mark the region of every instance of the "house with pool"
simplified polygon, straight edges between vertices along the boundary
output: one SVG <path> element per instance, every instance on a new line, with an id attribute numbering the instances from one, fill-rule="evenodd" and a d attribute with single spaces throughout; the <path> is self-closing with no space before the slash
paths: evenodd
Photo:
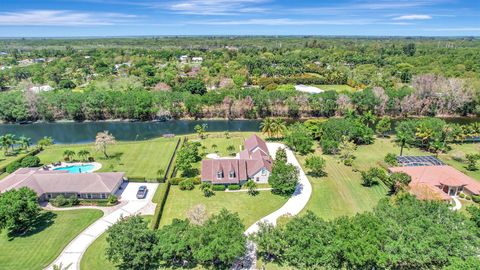
<path id="1" fill-rule="evenodd" d="M 40 201 L 47 201 L 61 195 L 68 197 L 75 196 L 79 199 L 107 199 L 109 195 L 114 195 L 125 180 L 123 172 L 112 172 L 98 173 L 94 172 L 84 173 L 79 173 L 80 166 L 67 166 L 65 167 L 60 167 L 50 170 L 46 170 L 39 168 L 21 168 L 8 176 L 0 182 L 0 193 L 13 189 L 18 189 L 24 187 L 28 187 L 37 193 Z M 88 167 L 83 166 L 84 170 Z"/>
<path id="2" fill-rule="evenodd" d="M 412 178 L 409 184 L 409 192 L 414 195 L 419 199 L 424 200 L 440 200 L 449 201 L 461 194 L 468 195 L 480 195 L 480 182 L 473 179 L 456 169 L 447 165 L 437 158 L 430 156 L 402 156 L 397 158 L 399 166 L 389 168 L 390 173 L 399 172 L 407 174 Z"/>
<path id="3" fill-rule="evenodd" d="M 244 142 L 244 149 L 237 154 L 235 158 L 219 158 L 202 160 L 201 173 L 201 178 L 202 182 L 209 182 L 213 184 L 223 185 L 238 184 L 242 184 L 251 179 L 257 183 L 268 183 L 268 179 L 272 171 L 272 159 L 269 153 L 266 142 L 256 135 L 253 135 Z"/>

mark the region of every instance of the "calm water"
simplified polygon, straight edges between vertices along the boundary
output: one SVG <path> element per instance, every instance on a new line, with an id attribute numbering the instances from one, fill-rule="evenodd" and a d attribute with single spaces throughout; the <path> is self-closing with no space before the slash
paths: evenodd
<path id="1" fill-rule="evenodd" d="M 151 139 L 162 135 L 171 133 L 179 135 L 194 133 L 194 125 L 206 123 L 208 126 L 207 131 L 211 132 L 220 131 L 259 131 L 260 120 L 238 120 L 234 121 L 220 120 L 197 121 L 191 120 L 177 120 L 165 122 L 88 122 L 78 123 L 74 122 L 64 123 L 37 123 L 25 125 L 13 124 L 0 124 L 0 135 L 8 133 L 15 134 L 17 137 L 22 135 L 31 138 L 33 144 L 45 136 L 54 137 L 55 143 L 68 144 L 92 142 L 98 132 L 107 130 L 113 134 L 117 140 L 129 141 Z"/>

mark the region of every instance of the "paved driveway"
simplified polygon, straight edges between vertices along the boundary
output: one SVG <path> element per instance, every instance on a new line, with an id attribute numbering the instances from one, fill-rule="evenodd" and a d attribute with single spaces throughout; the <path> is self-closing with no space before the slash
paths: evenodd
<path id="1" fill-rule="evenodd" d="M 67 270 L 76 270 L 80 269 L 80 262 L 84 253 L 93 242 L 112 225 L 116 223 L 123 216 L 128 216 L 141 213 L 144 214 L 153 214 L 155 206 L 151 201 L 158 186 L 158 184 L 150 183 L 124 183 L 117 194 L 123 203 L 121 207 L 98 220 L 91 225 L 78 235 L 75 239 L 71 241 L 53 263 L 45 269 L 53 269 L 53 265 L 61 265 L 64 267 L 71 265 Z M 146 185 L 149 190 L 145 199 L 136 199 L 136 193 L 140 185 Z"/>
<path id="2" fill-rule="evenodd" d="M 280 143 L 267 143 L 268 148 L 271 156 L 274 158 L 276 152 L 278 148 L 285 148 L 287 155 L 287 162 L 296 166 L 299 170 L 299 182 L 294 193 L 282 207 L 274 212 L 264 217 L 248 228 L 245 233 L 248 234 L 256 233 L 259 228 L 258 224 L 262 222 L 268 222 L 276 226 L 276 222 L 279 217 L 285 215 L 290 215 L 294 216 L 301 212 L 308 202 L 312 193 L 312 187 L 306 175 L 300 165 L 293 152 Z"/>

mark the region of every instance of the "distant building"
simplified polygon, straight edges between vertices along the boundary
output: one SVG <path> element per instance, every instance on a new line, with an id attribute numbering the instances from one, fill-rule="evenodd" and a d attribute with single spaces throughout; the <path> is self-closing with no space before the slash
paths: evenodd
<path id="1" fill-rule="evenodd" d="M 8 53 L 4 51 L 1 51 L 0 54 L 0 56 L 4 56 L 8 55 Z"/>
<path id="2" fill-rule="evenodd" d="M 185 63 L 189 60 L 189 56 L 187 55 L 183 55 L 179 57 L 180 62 Z"/>
<path id="3" fill-rule="evenodd" d="M 122 67 L 131 67 L 132 64 L 130 62 L 126 62 L 124 63 L 116 64 L 114 65 L 114 69 L 117 70 L 121 68 Z"/>
<path id="4" fill-rule="evenodd" d="M 34 63 L 45 63 L 47 60 L 44 58 L 36 58 L 31 61 Z"/>
<path id="5" fill-rule="evenodd" d="M 67 197 L 75 196 L 80 199 L 107 199 L 109 195 L 117 193 L 116 192 L 124 181 L 124 173 L 120 172 L 102 173 L 80 173 L 76 174 L 65 171 L 47 171 L 36 168 L 22 168 L 9 175 L 0 182 L 0 194 L 11 189 L 18 189 L 26 186 L 36 192 L 40 201 L 47 201 L 61 195 Z"/>
<path id="6" fill-rule="evenodd" d="M 415 195 L 418 199 L 427 200 L 445 200 L 449 201 L 453 197 L 460 195 L 462 193 L 466 195 L 480 195 L 480 183 L 452 167 L 447 165 L 434 165 L 424 164 L 427 166 L 416 164 L 399 167 L 388 168 L 390 172 L 401 172 L 407 174 L 411 177 L 411 181 L 409 185 L 409 192 Z"/>
<path id="7" fill-rule="evenodd" d="M 40 86 L 34 86 L 29 88 L 29 92 L 30 91 L 37 93 L 51 91 L 55 89 L 49 85 L 42 85 Z"/>
<path id="8" fill-rule="evenodd" d="M 192 57 L 192 62 L 197 63 L 202 63 L 203 61 L 203 57 Z"/>
<path id="9" fill-rule="evenodd" d="M 220 184 L 224 185 L 235 184 L 242 184 L 251 179 L 258 183 L 268 183 L 268 179 L 272 171 L 272 158 L 271 158 L 265 141 L 260 138 L 256 135 L 254 135 L 245 140 L 245 149 L 238 154 L 236 158 L 225 158 L 202 160 L 201 173 L 201 180 L 204 182 L 209 182 L 213 184 Z"/>
<path id="10" fill-rule="evenodd" d="M 18 64 L 24 66 L 30 65 L 34 62 L 30 59 L 26 59 L 22 60 L 20 60 L 19 59 Z"/>

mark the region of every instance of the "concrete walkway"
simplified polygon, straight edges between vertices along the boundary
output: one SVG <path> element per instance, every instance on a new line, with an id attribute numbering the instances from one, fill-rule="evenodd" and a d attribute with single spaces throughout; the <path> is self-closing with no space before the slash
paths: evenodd
<path id="1" fill-rule="evenodd" d="M 274 212 L 262 218 L 245 231 L 245 235 L 249 235 L 258 232 L 260 223 L 268 222 L 275 225 L 278 218 L 284 215 L 289 215 L 294 216 L 300 213 L 304 208 L 310 199 L 312 192 L 312 187 L 306 175 L 300 165 L 293 152 L 284 145 L 280 143 L 267 143 L 270 155 L 274 158 L 276 153 L 279 148 L 285 148 L 287 155 L 287 162 L 296 166 L 299 170 L 299 182 L 294 193 L 284 205 Z M 247 240 L 247 254 L 232 267 L 233 270 L 250 270 L 257 269 L 256 264 L 257 259 L 256 252 L 256 246 L 254 242 Z"/>
<path id="2" fill-rule="evenodd" d="M 264 217 L 251 226 L 246 230 L 245 234 L 250 234 L 258 232 L 259 226 L 258 228 L 259 223 L 267 222 L 276 225 L 276 222 L 279 217 L 285 215 L 289 215 L 294 216 L 301 212 L 308 202 L 312 193 L 312 187 L 306 175 L 300 165 L 293 152 L 284 145 L 279 143 L 267 143 L 268 148 L 271 156 L 275 158 L 275 154 L 278 148 L 285 148 L 287 155 L 287 162 L 296 166 L 299 170 L 299 182 L 293 195 L 289 199 L 281 208 L 270 214 Z"/>
<path id="3" fill-rule="evenodd" d="M 454 196 L 450 197 L 452 198 L 455 204 L 455 205 L 451 207 L 451 210 L 457 211 L 461 209 L 462 205 L 459 199 L 457 198 L 459 197 Z"/>
<path id="4" fill-rule="evenodd" d="M 103 233 L 112 225 L 119 221 L 120 218 L 137 214 L 153 214 L 152 209 L 155 209 L 154 205 L 151 201 L 158 186 L 158 184 L 146 183 L 127 183 L 124 187 L 119 195 L 123 205 L 116 210 L 103 216 L 103 217 L 92 224 L 88 227 L 69 243 L 53 263 L 45 269 L 52 270 L 54 265 L 70 266 L 67 270 L 79 270 L 81 258 L 89 246 Z M 148 189 L 147 197 L 144 199 L 136 199 L 135 195 L 140 185 L 146 185 Z"/>

